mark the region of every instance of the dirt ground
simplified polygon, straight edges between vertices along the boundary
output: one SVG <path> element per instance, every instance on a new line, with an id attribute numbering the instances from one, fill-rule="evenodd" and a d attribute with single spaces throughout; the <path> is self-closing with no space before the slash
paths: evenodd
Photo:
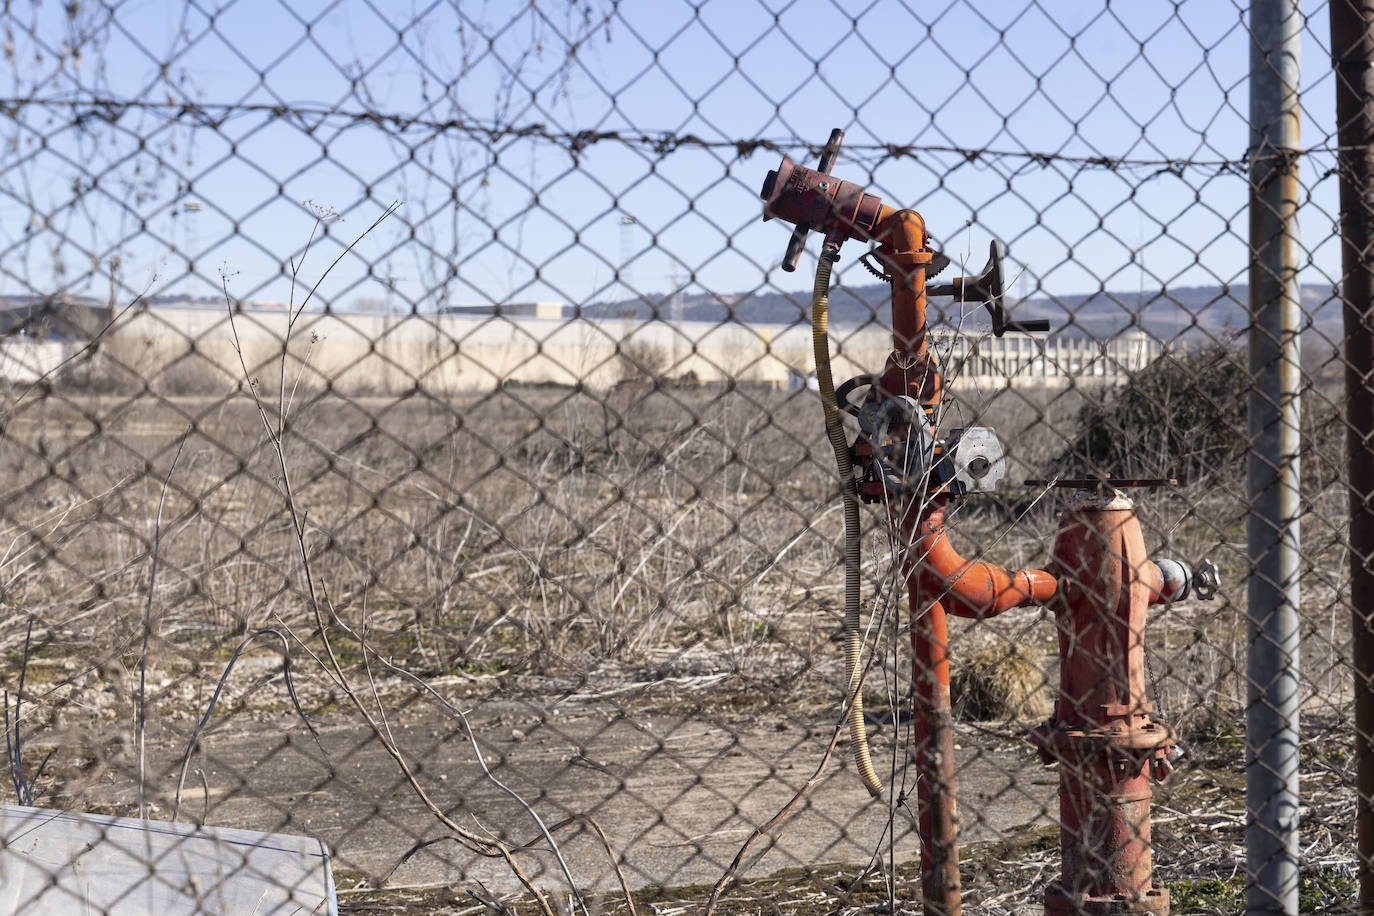
<path id="1" fill-rule="evenodd" d="M 696 912 L 750 834 L 786 804 L 814 773 L 832 733 L 835 718 L 822 705 L 744 701 L 729 676 L 695 676 L 646 682 L 622 679 L 568 685 L 529 677 L 502 696 L 488 679 L 448 677 L 430 684 L 464 710 L 490 776 L 485 773 L 464 726 L 440 707 L 394 682 L 379 681 L 386 728 L 430 798 L 466 828 L 500 834 L 539 888 L 555 900 L 568 900 L 568 884 L 540 831 L 548 828 L 579 891 L 612 907 L 619 898 L 617 876 L 602 842 L 580 819 L 590 815 L 604 831 L 630 888 L 650 913 Z M 374 733 L 342 708 L 317 707 L 309 716 L 319 732 L 317 743 L 294 712 L 265 702 L 280 679 L 278 656 L 253 655 L 239 673 L 246 683 L 230 692 L 191 761 L 181 803 L 181 819 L 319 837 L 332 849 L 341 902 L 349 912 L 482 912 L 480 900 L 527 900 L 508 866 L 462 849 L 426 808 Z M 888 843 L 889 801 L 868 798 L 841 744 L 821 778 L 791 816 L 747 855 L 722 912 L 843 912 L 884 901 L 883 873 L 896 874 L 898 901 L 916 901 L 919 860 L 909 804 L 895 808 L 895 841 Z M 1022 736 L 1030 723 L 992 722 L 957 725 L 959 820 L 968 913 L 1038 913 L 1044 885 L 1057 874 L 1057 774 L 1041 766 Z M 1194 751 L 1155 796 L 1156 854 L 1160 880 L 1236 859 L 1235 837 L 1244 822 L 1242 748 L 1225 742 Z M 40 787 L 49 794 L 41 804 L 129 814 L 137 803 L 126 726 L 111 724 L 69 730 L 61 742 L 37 741 L 29 753 L 58 752 Z M 169 817 L 179 766 L 193 719 L 169 716 L 151 724 L 148 787 L 153 817 Z M 1342 791 L 1341 757 L 1308 753 L 1307 789 Z M 892 765 L 890 716 L 872 716 L 876 759 Z M 1327 820 L 1338 842 L 1344 825 Z M 311 697 L 309 677 L 297 689 Z"/>
<path id="2" fill-rule="evenodd" d="M 618 884 L 600 840 L 572 818 L 590 814 L 601 825 L 633 888 L 713 884 L 755 827 L 771 818 L 812 777 L 835 727 L 833 715 L 796 716 L 777 708 L 760 715 L 719 714 L 721 697 L 652 697 L 656 690 L 620 690 L 614 703 L 567 697 L 487 699 L 463 705 L 490 775 L 485 775 L 463 725 L 431 703 L 411 702 L 386 718 L 390 731 L 431 799 L 467 826 L 499 832 L 513 846 L 528 845 L 529 870 L 539 886 L 554 894 L 567 886 L 532 815 L 497 785 L 497 781 L 525 800 L 555 836 L 568 868 L 581 888 L 608 892 Z M 522 889 L 503 863 L 469 854 L 455 843 L 441 841 L 398 865 L 412 846 L 447 833 L 425 808 L 374 734 L 347 715 L 311 716 L 319 734 L 318 745 L 294 713 L 238 711 L 202 735 L 180 803 L 182 819 L 320 837 L 335 853 L 335 868 L 371 886 L 458 885 L 477 882 L 501 896 Z M 821 778 L 779 832 L 749 855 L 739 877 L 759 877 L 808 862 L 864 862 L 887 847 L 888 799 L 871 800 L 857 778 L 842 743 Z M 957 752 L 964 840 L 1001 840 L 1024 826 L 1043 824 L 1054 803 L 1054 776 L 1037 764 L 1028 745 L 971 734 Z M 138 794 L 119 756 L 124 729 L 114 724 L 63 742 L 51 802 L 125 812 Z M 190 722 L 167 720 L 155 724 L 149 735 L 149 771 L 160 816 L 167 816 Z M 912 813 L 904 806 L 896 810 L 895 856 L 904 861 L 915 855 Z M 67 761 L 84 753 L 104 761 L 100 774 L 86 780 L 63 770 Z M 891 761 L 891 725 L 875 719 L 874 751 L 879 761 Z"/>
<path id="3" fill-rule="evenodd" d="M 482 741 L 494 777 L 530 802 L 548 825 L 587 812 L 603 827 L 634 888 L 714 883 L 754 828 L 781 808 L 812 773 L 829 739 L 829 722 L 805 730 L 766 723 L 731 731 L 704 719 L 578 711 L 531 721 L 528 706 L 499 703 L 485 711 L 517 723 L 484 730 L 501 736 Z M 211 742 L 215 763 L 207 775 L 213 792 L 250 773 L 253 785 L 271 787 L 263 796 L 215 804 L 215 819 L 268 826 L 284 812 L 336 849 L 339 867 L 372 875 L 384 874 L 414 841 L 444 834 L 407 787 L 398 783 L 393 762 L 367 734 L 346 726 L 324 730 L 321 738 L 343 777 L 316 788 L 328 772 L 301 759 L 305 753 L 273 752 L 273 742 L 251 732 L 216 736 Z M 871 801 L 842 754 L 792 819 L 750 859 L 741 877 L 758 877 L 803 863 L 865 861 L 881 848 L 888 813 L 886 801 Z M 499 825 L 536 846 L 541 845 L 534 820 L 481 773 L 469 743 L 446 722 L 421 714 L 392 721 L 400 746 L 414 748 L 436 802 L 462 811 L 470 824 Z M 990 750 L 967 748 L 958 754 L 966 840 L 1001 839 L 1004 828 L 1039 822 L 1054 799 L 1050 779 L 1022 749 Z M 392 872 L 388 884 L 458 884 L 479 880 L 498 894 L 521 889 L 500 861 L 480 860 L 448 844 L 429 848 Z M 615 888 L 616 878 L 596 837 L 587 831 L 563 829 L 559 846 L 580 886 L 602 892 Z M 548 855 L 532 853 L 540 886 L 555 894 L 565 882 Z M 899 813 L 896 855 L 909 860 L 915 843 L 907 810 Z"/>

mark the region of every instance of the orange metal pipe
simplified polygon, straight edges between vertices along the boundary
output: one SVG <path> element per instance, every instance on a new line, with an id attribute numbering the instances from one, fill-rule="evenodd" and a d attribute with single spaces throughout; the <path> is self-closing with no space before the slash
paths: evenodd
<path id="1" fill-rule="evenodd" d="M 913 711 L 919 820 L 922 846 L 922 889 L 926 916 L 960 916 L 962 908 L 958 866 L 952 722 L 950 702 L 946 606 L 957 616 L 984 617 L 1053 597 L 1059 587 L 1054 577 L 1042 570 L 1009 571 L 988 563 L 968 561 L 956 552 L 944 533 L 944 496 L 936 483 L 929 492 L 907 493 L 892 506 L 892 525 L 902 532 L 905 546 L 902 568 L 907 581 L 914 662 Z M 829 172 L 842 132 L 834 131 L 818 171 L 797 166 L 786 157 L 764 183 L 765 219 L 782 218 L 798 227 L 782 266 L 791 271 L 807 230 L 823 229 L 827 245 L 837 248 L 845 239 L 875 240 L 892 284 L 891 298 L 893 347 L 876 387 L 879 399 L 913 397 L 926 413 L 911 420 L 931 424 L 943 396 L 941 376 L 927 346 L 926 270 L 934 258 L 923 218 L 913 210 L 894 210 L 856 185 L 830 178 Z"/>
<path id="2" fill-rule="evenodd" d="M 880 253 L 892 275 L 892 316 L 895 349 L 918 354 L 925 351 L 925 306 L 924 281 L 918 283 L 914 273 L 931 262 L 933 255 L 927 248 L 928 236 L 923 218 L 914 210 L 893 210 L 884 206 L 875 233 Z"/>
<path id="3" fill-rule="evenodd" d="M 890 273 L 892 284 L 891 297 L 893 348 L 880 379 L 879 388 L 886 397 L 913 396 L 930 410 L 939 404 L 942 394 L 940 377 L 929 358 L 927 342 L 925 271 L 933 258 L 924 221 L 919 214 L 911 210 L 894 211 L 884 206 L 873 235 L 880 243 L 879 251 Z"/>
<path id="4" fill-rule="evenodd" d="M 922 893 L 926 912 L 932 916 L 960 916 L 962 909 L 958 856 L 952 722 L 949 681 L 947 611 L 958 616 L 983 617 L 1051 597 L 1057 589 L 1056 579 L 1041 570 L 1008 571 L 988 563 L 967 561 L 953 548 L 944 531 L 943 495 L 925 493 L 908 495 L 894 510 L 894 521 L 904 533 L 907 548 L 903 564 L 908 586 L 913 657 L 913 735 L 916 760 L 917 813 L 922 845 Z M 878 384 L 883 397 L 911 396 L 926 409 L 928 423 L 943 396 L 941 375 L 928 353 L 925 272 L 933 257 L 923 219 L 915 211 L 882 209 L 874 234 L 892 280 L 891 294 L 893 346 Z"/>
<path id="5" fill-rule="evenodd" d="M 922 501 L 907 499 L 903 524 L 908 546 L 903 567 L 908 582 L 913 660 L 913 740 L 916 760 L 917 816 L 922 847 L 922 893 L 927 913 L 940 916 L 960 916 L 962 909 L 958 858 L 955 774 L 948 652 L 947 612 L 966 617 L 989 617 L 1014 607 L 1045 601 L 1057 592 L 1057 578 L 1042 570 L 1024 569 L 1013 572 L 989 563 L 964 559 L 955 549 L 945 533 L 943 496 L 933 495 Z"/>
<path id="6" fill-rule="evenodd" d="M 941 602 L 924 597 L 914 570 L 907 564 L 913 660 L 912 735 L 916 777 L 917 817 L 921 847 L 921 883 L 925 912 L 934 916 L 961 916 L 962 907 L 959 865 L 953 732 L 949 680 L 947 620 Z"/>
<path id="7" fill-rule="evenodd" d="M 923 513 L 918 523 L 914 549 L 918 556 L 917 571 L 923 593 L 938 598 L 949 613 L 965 618 L 984 618 L 994 616 L 1012 608 L 1047 601 L 1057 592 L 1057 578 L 1044 570 L 1022 569 L 1014 572 L 984 561 L 970 561 L 960 555 L 946 536 L 943 504 L 937 503 Z"/>
<path id="8" fill-rule="evenodd" d="M 989 617 L 1011 608 L 1047 600 L 1058 590 L 1057 579 L 1045 571 L 1026 569 L 1013 572 L 986 562 L 966 560 L 956 551 L 945 533 L 943 496 L 928 496 L 923 504 L 910 499 L 903 527 L 909 538 L 904 570 L 908 579 L 913 659 L 913 736 L 916 758 L 918 821 L 922 843 L 922 892 L 928 913 L 955 916 L 962 913 L 958 860 L 955 774 L 949 677 L 947 612 L 966 617 Z"/>

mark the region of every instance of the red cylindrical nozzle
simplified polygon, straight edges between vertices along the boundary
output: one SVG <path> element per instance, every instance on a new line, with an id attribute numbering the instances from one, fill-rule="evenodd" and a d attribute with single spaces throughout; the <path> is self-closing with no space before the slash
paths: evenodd
<path id="1" fill-rule="evenodd" d="M 779 168 L 767 174 L 760 196 L 765 202 L 764 221 L 776 217 L 800 226 L 824 230 L 828 234 L 836 232 L 850 238 L 870 238 L 881 215 L 882 199 L 866 192 L 863 188 L 820 171 L 797 165 L 785 154 Z"/>

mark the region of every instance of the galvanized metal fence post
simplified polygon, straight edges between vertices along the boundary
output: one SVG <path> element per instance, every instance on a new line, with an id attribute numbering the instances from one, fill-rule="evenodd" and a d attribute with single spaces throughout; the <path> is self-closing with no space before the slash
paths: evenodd
<path id="1" fill-rule="evenodd" d="M 1247 474 L 1249 580 L 1247 754 L 1247 913 L 1297 913 L 1298 857 L 1299 619 L 1299 478 L 1300 310 L 1296 213 L 1298 198 L 1300 11 L 1297 0 L 1254 0 L 1251 8 L 1250 287 L 1249 369 L 1251 378 L 1248 407 L 1249 452 Z"/>
<path id="2" fill-rule="evenodd" d="M 1354 678 L 1359 898 L 1362 913 L 1374 915 L 1374 199 L 1368 195 L 1374 179 L 1374 0 L 1332 0 L 1330 7 L 1331 45 L 1336 76 L 1336 106 L 1339 155 L 1342 262 L 1341 286 L 1345 337 L 1346 403 L 1351 559 L 1352 659 Z"/>

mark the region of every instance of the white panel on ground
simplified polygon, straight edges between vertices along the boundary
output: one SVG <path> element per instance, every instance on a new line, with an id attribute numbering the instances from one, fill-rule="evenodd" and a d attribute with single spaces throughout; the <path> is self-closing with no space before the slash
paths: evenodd
<path id="1" fill-rule="evenodd" d="M 318 839 L 293 836 L 13 806 L 0 806 L 0 912 L 34 914 L 241 914 L 259 916 L 337 913 L 329 855 Z"/>

